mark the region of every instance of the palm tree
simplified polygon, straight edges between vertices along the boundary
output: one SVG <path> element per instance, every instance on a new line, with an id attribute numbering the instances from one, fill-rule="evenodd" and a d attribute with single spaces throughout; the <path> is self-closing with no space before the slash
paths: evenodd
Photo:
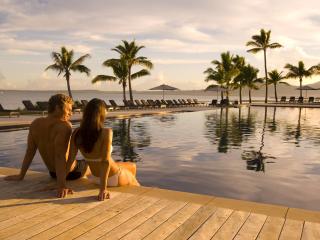
<path id="1" fill-rule="evenodd" d="M 234 79 L 233 85 L 235 89 L 239 89 L 239 99 L 241 105 L 242 103 L 242 87 L 245 86 L 245 79 L 243 74 L 242 71 L 246 64 L 245 62 L 245 58 L 237 55 L 236 56 L 233 60 L 233 61 L 235 65 L 239 71 L 239 73 Z"/>
<path id="2" fill-rule="evenodd" d="M 226 52 L 221 54 L 221 60 L 213 60 L 211 63 L 215 65 L 216 71 L 221 79 L 220 82 L 222 82 L 224 87 L 226 88 L 226 99 L 229 100 L 229 93 L 230 87 L 234 79 L 239 73 L 240 72 L 237 67 L 234 63 L 234 56 L 229 53 L 231 52 Z"/>
<path id="3" fill-rule="evenodd" d="M 260 35 L 254 35 L 252 36 L 252 40 L 247 42 L 246 45 L 247 46 L 252 46 L 253 48 L 246 51 L 248 52 L 257 53 L 261 51 L 263 51 L 264 55 L 264 59 L 265 77 L 266 84 L 265 99 L 265 103 L 267 103 L 268 99 L 268 78 L 267 73 L 268 73 L 267 69 L 267 65 L 266 52 L 269 47 L 271 49 L 283 47 L 278 43 L 270 43 L 270 38 L 271 32 L 270 30 L 266 32 L 264 29 L 261 29 L 260 31 Z"/>
<path id="4" fill-rule="evenodd" d="M 249 64 L 243 68 L 241 72 L 242 75 L 245 80 L 245 85 L 248 87 L 249 91 L 249 103 L 253 102 L 252 101 L 251 95 L 251 91 L 252 89 L 255 90 L 259 89 L 258 84 L 262 84 L 263 83 L 263 79 L 257 77 L 259 70 L 256 68 L 255 68 Z"/>
<path id="5" fill-rule="evenodd" d="M 281 81 L 286 78 L 286 77 L 282 75 L 284 73 L 282 72 L 279 73 L 277 70 L 272 70 L 272 71 L 268 73 L 269 77 L 268 80 L 268 84 L 273 84 L 274 86 L 275 96 L 276 102 L 278 102 L 277 89 L 277 84 L 281 84 L 290 85 L 287 82 Z"/>
<path id="6" fill-rule="evenodd" d="M 131 70 L 133 65 L 140 65 L 146 67 L 147 69 L 151 69 L 154 67 L 153 66 L 152 62 L 145 57 L 141 56 L 137 56 L 138 52 L 145 46 L 140 46 L 136 45 L 135 41 L 129 42 L 125 40 L 122 41 L 123 45 L 119 45 L 111 50 L 115 51 L 120 54 L 120 57 L 124 59 L 126 62 L 128 69 L 128 82 L 129 88 L 130 100 L 133 101 L 132 89 L 131 82 Z"/>
<path id="7" fill-rule="evenodd" d="M 212 68 L 208 68 L 205 72 L 204 70 L 204 74 L 207 74 L 207 77 L 205 79 L 206 82 L 213 81 L 215 81 L 219 86 L 220 84 L 220 88 L 225 88 L 223 87 L 224 81 L 224 77 L 222 71 L 220 70 L 217 71 Z M 223 99 L 223 91 L 221 91 L 221 99 Z M 210 85 L 206 88 L 214 87 L 214 85 Z"/>
<path id="8" fill-rule="evenodd" d="M 118 83 L 122 85 L 123 91 L 123 100 L 126 100 L 126 95 L 125 93 L 127 85 L 128 73 L 128 67 L 125 60 L 122 58 L 120 59 L 109 59 L 104 62 L 103 65 L 104 66 L 112 68 L 114 76 L 106 75 L 97 75 L 92 81 L 92 83 L 95 83 L 99 81 L 118 81 Z M 145 69 L 143 69 L 133 74 L 131 74 L 131 79 L 135 79 L 143 76 L 150 75 L 149 71 Z"/>
<path id="9" fill-rule="evenodd" d="M 289 63 L 285 65 L 285 68 L 288 69 L 288 74 L 287 72 L 286 78 L 299 78 L 300 88 L 300 97 L 302 97 L 302 83 L 303 77 L 310 77 L 314 74 L 319 74 L 319 73 L 318 69 L 319 65 L 316 65 L 306 69 L 304 64 L 303 61 L 299 61 L 298 64 L 298 66 L 296 66 L 289 64 Z"/>
<path id="10" fill-rule="evenodd" d="M 90 55 L 86 54 L 78 58 L 77 60 L 73 61 L 74 54 L 73 50 L 68 51 L 65 46 L 63 46 L 60 53 L 56 52 L 52 52 L 51 56 L 54 62 L 55 63 L 51 65 L 46 68 L 45 71 L 49 70 L 47 69 L 53 70 L 58 72 L 58 76 L 62 73 L 64 73 L 64 77 L 66 78 L 68 91 L 70 97 L 72 98 L 72 95 L 70 85 L 70 81 L 71 71 L 77 72 L 84 73 L 88 76 L 90 75 L 90 69 L 84 65 L 82 64 L 86 58 L 90 57 Z"/>

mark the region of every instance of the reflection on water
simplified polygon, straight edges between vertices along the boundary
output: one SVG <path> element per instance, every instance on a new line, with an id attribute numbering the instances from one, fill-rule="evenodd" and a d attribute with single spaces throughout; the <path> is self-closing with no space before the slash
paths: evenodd
<path id="1" fill-rule="evenodd" d="M 113 158 L 117 161 L 135 161 L 138 166 L 138 179 L 144 185 L 205 194 L 269 203 L 320 210 L 319 200 L 320 180 L 320 109 L 246 107 L 242 108 L 219 108 L 208 111 L 172 114 L 126 119 L 110 119 L 106 121 L 106 127 L 113 127 L 114 135 L 113 143 L 114 147 Z M 0 165 L 19 167 L 25 148 L 27 130 L 14 132 L 0 133 Z M 38 155 L 32 165 L 32 169 L 45 170 Z"/>

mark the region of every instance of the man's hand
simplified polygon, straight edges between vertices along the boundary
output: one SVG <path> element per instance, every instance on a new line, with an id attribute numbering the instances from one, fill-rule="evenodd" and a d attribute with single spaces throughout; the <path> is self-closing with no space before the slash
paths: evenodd
<path id="1" fill-rule="evenodd" d="M 110 199 L 110 195 L 109 191 L 105 190 L 100 190 L 98 197 L 99 202 L 100 201 L 104 201 L 106 199 Z"/>
<path id="2" fill-rule="evenodd" d="M 65 187 L 63 188 L 58 188 L 58 190 L 57 197 L 60 198 L 64 198 L 69 194 L 73 194 L 73 190 Z"/>
<path id="3" fill-rule="evenodd" d="M 19 181 L 23 180 L 23 177 L 19 174 L 17 175 L 10 175 L 5 177 L 4 180 L 9 181 Z"/>

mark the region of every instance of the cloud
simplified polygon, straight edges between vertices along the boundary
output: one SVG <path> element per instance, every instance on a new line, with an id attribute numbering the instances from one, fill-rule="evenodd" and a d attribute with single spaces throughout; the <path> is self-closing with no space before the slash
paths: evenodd
<path id="1" fill-rule="evenodd" d="M 245 44 L 253 34 L 257 34 L 261 28 L 272 29 L 271 40 L 283 44 L 285 48 L 268 52 L 268 68 L 281 68 L 287 62 L 293 63 L 301 59 L 308 65 L 319 63 L 320 49 L 319 45 L 320 37 L 320 19 L 318 11 L 320 7 L 320 2 L 316 0 L 309 0 L 307 4 L 297 0 L 269 1 L 231 0 L 227 2 L 222 0 L 205 0 L 193 1 L 189 0 L 155 1 L 151 4 L 145 0 L 132 1 L 128 0 L 119 1 L 101 0 L 86 1 L 82 0 L 55 1 L 39 0 L 0 0 L 0 46 L 1 50 L 0 61 L 10 65 L 15 60 L 21 64 L 25 62 L 40 62 L 38 68 L 43 70 L 43 63 L 50 63 L 49 54 L 53 51 L 57 51 L 63 45 L 73 49 L 79 54 L 90 53 L 93 57 L 90 63 L 95 72 L 99 73 L 106 70 L 100 68 L 102 60 L 117 56 L 114 52 L 108 51 L 123 39 L 131 40 L 136 39 L 137 43 L 147 47 L 140 53 L 151 59 L 156 65 L 156 69 L 152 73 L 157 76 L 161 71 L 165 76 L 183 87 L 183 79 L 187 78 L 193 87 L 203 86 L 203 70 L 209 65 L 211 60 L 218 58 L 221 52 L 228 51 L 245 56 L 251 64 L 263 70 L 263 59 L 260 54 L 253 55 L 246 52 L 247 48 Z M 21 73 L 21 77 L 17 77 L 15 72 L 6 71 L 7 78 L 16 79 L 16 84 L 22 86 L 27 77 Z M 36 69 L 36 64 L 28 75 L 28 79 L 39 79 L 39 73 Z M 78 82 L 83 87 L 93 88 L 97 87 Z M 119 89 L 114 83 L 110 88 Z M 148 81 L 143 78 L 139 82 Z M 136 85 L 138 89 L 144 85 Z"/>

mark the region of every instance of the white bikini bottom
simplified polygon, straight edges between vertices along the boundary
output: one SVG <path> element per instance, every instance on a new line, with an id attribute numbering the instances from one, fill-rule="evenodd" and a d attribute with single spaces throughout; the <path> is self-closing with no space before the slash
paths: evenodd
<path id="1" fill-rule="evenodd" d="M 117 173 L 110 177 L 108 177 L 107 184 L 108 187 L 117 187 L 119 184 L 119 176 L 121 173 L 121 168 L 119 168 L 119 171 Z M 93 175 L 89 175 L 91 176 L 88 176 L 88 179 L 94 183 L 99 185 L 100 183 L 100 177 L 97 177 Z"/>

